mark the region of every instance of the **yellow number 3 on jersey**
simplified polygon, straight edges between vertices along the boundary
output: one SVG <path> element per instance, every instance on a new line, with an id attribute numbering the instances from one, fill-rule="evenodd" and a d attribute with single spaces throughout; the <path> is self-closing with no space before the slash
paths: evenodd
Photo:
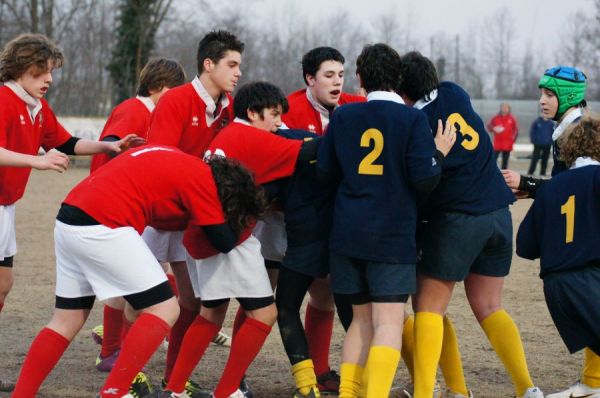
<path id="1" fill-rule="evenodd" d="M 384 144 L 384 138 L 382 133 L 377 129 L 372 128 L 368 129 L 362 134 L 360 144 L 361 147 L 370 147 L 371 141 L 374 141 L 374 148 L 363 158 L 358 167 L 358 173 L 366 175 L 383 175 L 383 165 L 373 164 L 382 153 Z"/>
<path id="2" fill-rule="evenodd" d="M 452 123 L 452 125 L 458 124 L 459 128 L 458 130 L 463 137 L 461 144 L 465 149 L 472 151 L 478 146 L 479 142 L 479 135 L 464 119 L 459 113 L 453 113 L 447 118 L 447 123 Z"/>

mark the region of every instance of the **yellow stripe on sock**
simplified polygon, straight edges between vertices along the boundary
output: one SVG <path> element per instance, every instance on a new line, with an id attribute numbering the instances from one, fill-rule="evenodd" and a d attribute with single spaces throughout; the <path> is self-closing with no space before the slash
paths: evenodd
<path id="1" fill-rule="evenodd" d="M 303 395 L 308 395 L 313 387 L 317 386 L 317 379 L 315 374 L 313 361 L 311 359 L 307 359 L 298 363 L 297 363 L 292 366 L 292 373 L 294 377 L 295 381 L 296 387 Z"/>

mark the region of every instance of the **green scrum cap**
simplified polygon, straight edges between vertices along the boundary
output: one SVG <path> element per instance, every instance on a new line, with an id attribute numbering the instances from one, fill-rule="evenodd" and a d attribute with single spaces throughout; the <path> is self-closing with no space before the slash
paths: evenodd
<path id="1" fill-rule="evenodd" d="M 565 66 L 556 66 L 545 71 L 538 84 L 539 88 L 545 88 L 553 92 L 557 96 L 558 102 L 558 110 L 553 120 L 559 120 L 569 108 L 579 105 L 584 101 L 587 79 L 584 73 L 577 68 Z"/>

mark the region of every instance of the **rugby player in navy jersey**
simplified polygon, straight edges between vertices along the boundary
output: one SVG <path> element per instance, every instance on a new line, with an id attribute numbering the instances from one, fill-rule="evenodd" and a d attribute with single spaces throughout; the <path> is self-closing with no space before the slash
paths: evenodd
<path id="1" fill-rule="evenodd" d="M 435 144 L 425 114 L 405 106 L 397 92 L 400 74 L 400 58 L 397 52 L 385 44 L 366 45 L 357 60 L 357 73 L 361 86 L 368 94 L 366 103 L 349 104 L 341 107 L 334 113 L 319 151 L 317 169 L 320 178 L 339 183 L 336 193 L 332 229 L 330 236 L 330 259 L 332 286 L 335 294 L 346 295 L 353 305 L 353 319 L 344 342 L 341 369 L 340 398 L 358 397 L 365 372 L 366 398 L 387 397 L 399 362 L 405 303 L 416 287 L 416 254 L 415 234 L 417 214 L 416 203 L 417 191 L 430 191 L 440 181 L 441 163 L 457 137 L 449 127 L 443 131 L 440 121 Z"/>
<path id="2" fill-rule="evenodd" d="M 600 247 L 597 240 L 600 235 L 600 119 L 586 116 L 569 130 L 560 141 L 562 160 L 569 169 L 560 173 L 544 184 L 537 192 L 536 198 L 519 228 L 516 244 L 517 255 L 529 259 L 540 258 L 540 276 L 543 280 L 546 303 L 556 327 L 569 351 L 573 353 L 585 348 L 585 363 L 580 381 L 563 392 L 548 395 L 547 398 L 589 397 L 600 398 L 600 299 Z"/>
<path id="3" fill-rule="evenodd" d="M 406 103 L 425 112 L 431 127 L 440 119 L 457 130 L 457 142 L 443 162 L 443 176 L 438 186 L 431 192 L 428 205 L 429 223 L 423 238 L 422 259 L 418 268 L 418 287 L 415 299 L 415 398 L 431 398 L 444 335 L 444 316 L 456 282 L 463 281 L 471 308 L 497 354 L 504 364 L 514 383 L 517 397 L 532 398 L 544 397 L 542 392 L 534 386 L 529 375 L 523 347 L 517 327 L 510 316 L 502 307 L 501 301 L 504 278 L 509 272 L 512 256 L 512 221 L 508 207 L 515 199 L 495 163 L 492 145 L 480 117 L 473 109 L 468 94 L 453 82 L 439 82 L 435 68 L 431 61 L 417 52 L 409 52 L 400 59 L 402 80 L 399 91 Z M 464 397 L 469 395 L 463 380 L 461 391 L 447 391 L 448 397 Z"/>

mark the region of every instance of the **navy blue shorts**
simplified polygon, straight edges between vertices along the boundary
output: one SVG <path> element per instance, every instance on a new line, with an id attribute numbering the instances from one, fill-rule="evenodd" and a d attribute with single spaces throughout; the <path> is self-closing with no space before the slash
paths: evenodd
<path id="1" fill-rule="evenodd" d="M 544 294 L 549 311 L 563 341 L 571 353 L 577 352 L 585 347 L 589 347 L 596 352 L 600 346 L 600 265 L 583 268 L 579 270 L 550 273 L 544 277 Z"/>
<path id="2" fill-rule="evenodd" d="M 503 277 L 509 274 L 512 258 L 512 221 L 508 206 L 483 215 L 471 215 L 454 212 L 443 212 L 432 214 L 428 224 L 428 230 L 423 239 L 423 246 L 422 259 L 418 267 L 418 271 L 438 279 L 452 281 L 463 281 L 469 273 L 473 273 L 495 277 Z"/>
<path id="3" fill-rule="evenodd" d="M 396 302 L 394 298 L 413 294 L 416 290 L 416 264 L 403 264 L 376 262 L 344 256 L 331 251 L 330 256 L 331 278 L 332 289 L 336 294 L 359 295 L 368 297 L 373 302 Z M 405 298 L 397 302 L 407 302 Z"/>
<path id="4" fill-rule="evenodd" d="M 329 240 L 326 239 L 301 246 L 293 247 L 288 246 L 284 257 L 281 264 L 283 266 L 299 273 L 317 278 L 323 278 L 329 274 Z"/>

